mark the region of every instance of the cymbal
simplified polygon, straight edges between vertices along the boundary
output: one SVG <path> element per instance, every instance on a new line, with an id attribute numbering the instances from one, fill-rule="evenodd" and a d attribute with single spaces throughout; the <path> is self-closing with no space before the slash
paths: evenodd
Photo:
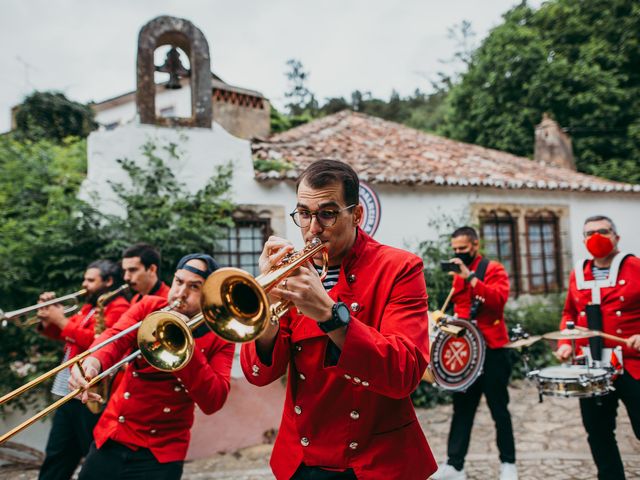
<path id="1" fill-rule="evenodd" d="M 528 347 L 540 340 L 541 340 L 542 336 L 538 335 L 530 336 L 526 338 L 522 338 L 508 343 L 504 345 L 504 348 L 511 348 L 515 349 L 517 348 Z"/>
<path id="2" fill-rule="evenodd" d="M 571 340 L 587 338 L 593 337 L 598 335 L 598 332 L 586 329 L 562 329 L 564 330 L 555 331 L 543 334 L 542 337 L 546 339 L 553 340 Z"/>

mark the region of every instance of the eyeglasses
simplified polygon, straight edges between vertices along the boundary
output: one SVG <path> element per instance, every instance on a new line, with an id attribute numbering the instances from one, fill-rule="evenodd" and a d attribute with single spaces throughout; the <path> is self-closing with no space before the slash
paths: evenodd
<path id="1" fill-rule="evenodd" d="M 612 228 L 601 228 L 599 229 L 593 230 L 589 230 L 584 232 L 584 236 L 585 238 L 589 238 L 590 237 L 596 233 L 603 235 L 608 235 L 612 232 Z"/>
<path id="2" fill-rule="evenodd" d="M 306 209 L 298 209 L 293 211 L 290 215 L 294 223 L 301 228 L 307 228 L 311 223 L 313 215 L 320 225 L 325 228 L 333 226 L 336 222 L 339 215 L 342 211 L 353 208 L 355 204 L 351 205 L 338 210 L 330 209 L 320 209 L 314 212 Z"/>

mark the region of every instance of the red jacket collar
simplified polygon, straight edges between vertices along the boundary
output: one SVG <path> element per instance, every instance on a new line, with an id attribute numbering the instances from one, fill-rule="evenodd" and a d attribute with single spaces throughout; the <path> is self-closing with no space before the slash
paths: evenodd
<path id="1" fill-rule="evenodd" d="M 345 256 L 341 264 L 341 270 L 346 271 L 351 270 L 357 262 L 362 253 L 370 242 L 376 242 L 359 227 L 357 227 L 357 231 L 356 238 L 354 244 L 349 251 Z"/>

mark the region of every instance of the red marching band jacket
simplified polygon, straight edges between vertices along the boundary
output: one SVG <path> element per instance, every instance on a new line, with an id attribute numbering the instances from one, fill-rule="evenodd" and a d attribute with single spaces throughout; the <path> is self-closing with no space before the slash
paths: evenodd
<path id="1" fill-rule="evenodd" d="M 65 341 L 65 349 L 69 348 L 69 359 L 87 350 L 93 343 L 95 339 L 94 332 L 95 320 L 95 311 L 88 317 L 89 314 L 94 307 L 89 304 L 84 304 L 77 313 L 70 317 L 66 326 L 62 330 L 56 326 L 51 324 L 41 330 L 42 334 L 50 338 L 57 340 Z M 104 312 L 105 326 L 108 328 L 115 324 L 121 316 L 130 306 L 129 302 L 121 295 L 106 305 Z"/>
<path id="2" fill-rule="evenodd" d="M 636 334 L 640 334 L 640 259 L 631 255 L 625 259 L 621 265 L 614 285 L 601 288 L 600 293 L 601 298 L 600 309 L 602 314 L 603 332 L 621 337 L 626 337 Z M 568 321 L 573 321 L 577 326 L 588 327 L 585 307 L 592 302 L 592 289 L 578 289 L 575 269 L 570 273 L 569 287 L 560 325 L 561 330 L 565 328 Z M 624 368 L 634 379 L 640 379 L 640 352 L 618 342 L 614 342 L 603 338 L 605 348 L 612 348 L 622 346 Z M 590 281 L 594 279 L 592 271 L 593 261 L 589 260 L 583 265 L 584 281 Z M 588 339 L 580 339 L 575 341 L 577 346 L 588 346 Z M 560 340 L 559 344 L 571 344 L 570 340 Z"/>
<path id="3" fill-rule="evenodd" d="M 226 342 L 216 336 L 203 325 L 196 330 L 194 356 L 183 369 L 173 372 L 163 372 L 156 369 L 140 358 L 129 364 L 117 389 L 112 395 L 106 408 L 94 430 L 94 438 L 98 449 L 110 438 L 131 448 L 148 448 L 160 463 L 184 460 L 190 440 L 190 429 L 194 420 L 194 407 L 196 403 L 205 414 L 212 414 L 221 408 L 225 402 L 230 388 L 230 374 L 235 344 Z M 141 320 L 149 314 L 166 306 L 168 300 L 155 296 L 146 296 L 125 313 L 115 325 L 95 340 L 97 344 Z M 133 348 L 137 349 L 136 330 L 96 352 L 93 356 L 100 361 L 104 371 L 126 355 Z"/>
<path id="4" fill-rule="evenodd" d="M 508 274 L 502 265 L 495 261 L 490 261 L 485 272 L 484 280 L 478 280 L 474 288 L 462 278 L 456 275 L 453 282 L 454 294 L 451 299 L 454 304 L 454 312 L 460 319 L 469 319 L 472 301 L 477 298 L 481 303 L 476 317 L 477 325 L 490 349 L 500 348 L 510 341 L 504 317 L 504 308 L 508 299 L 510 287 Z M 478 254 L 468 269 L 475 272 L 482 257 Z"/>
<path id="5" fill-rule="evenodd" d="M 277 479 L 289 479 L 301 463 L 333 469 L 353 469 L 358 479 L 384 479 L 423 480 L 436 470 L 437 466 L 415 413 L 410 396 L 419 383 L 427 364 L 429 347 L 426 287 L 421 259 L 407 252 L 380 244 L 359 229 L 355 244 L 342 262 L 338 283 L 328 292 L 332 299 L 346 302 L 353 314 L 337 365 L 325 365 L 325 354 L 329 337 L 320 330 L 316 322 L 292 309 L 281 321 L 270 365 L 260 362 L 254 342 L 241 346 L 241 365 L 248 381 L 259 386 L 276 381 L 288 371 L 287 391 L 281 423 L 271 458 L 271 467 Z"/>

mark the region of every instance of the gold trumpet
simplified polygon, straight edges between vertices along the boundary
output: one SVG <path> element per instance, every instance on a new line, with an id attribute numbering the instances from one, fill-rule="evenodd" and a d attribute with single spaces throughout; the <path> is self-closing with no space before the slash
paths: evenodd
<path id="1" fill-rule="evenodd" d="M 32 316 L 23 321 L 20 320 L 20 317 L 30 312 L 52 305 L 72 300 L 73 304 L 63 310 L 66 315 L 78 309 L 78 305 L 77 298 L 87 294 L 87 289 L 82 289 L 73 293 L 44 302 L 35 304 L 31 306 L 8 312 L 4 312 L 0 309 L 0 322 L 4 328 L 10 320 L 18 326 L 23 328 L 31 326 L 36 324 L 40 321 L 37 316 Z"/>
<path id="2" fill-rule="evenodd" d="M 290 307 L 290 302 L 278 302 L 272 305 L 267 298 L 267 293 L 280 282 L 286 278 L 307 261 L 320 252 L 323 256 L 323 268 L 321 279 L 326 276 L 328 265 L 328 253 L 322 242 L 317 238 L 313 238 L 301 251 L 293 252 L 285 257 L 282 262 L 263 275 L 254 277 L 247 272 L 236 268 L 221 268 L 210 275 L 203 287 L 201 305 L 202 312 L 190 320 L 183 315 L 176 312 L 155 312 L 146 317 L 138 331 L 138 344 L 142 355 L 149 364 L 162 371 L 178 371 L 191 361 L 195 344 L 192 331 L 204 322 L 218 336 L 229 342 L 242 343 L 254 340 L 262 334 L 270 323 L 277 323 Z"/>

